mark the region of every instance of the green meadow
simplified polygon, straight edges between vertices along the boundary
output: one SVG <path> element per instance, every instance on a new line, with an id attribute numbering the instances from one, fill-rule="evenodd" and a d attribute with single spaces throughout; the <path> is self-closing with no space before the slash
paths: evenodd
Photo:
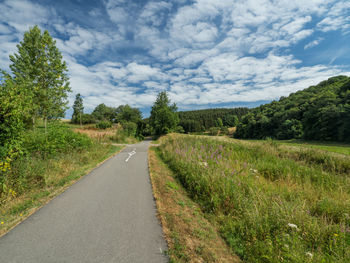
<path id="1" fill-rule="evenodd" d="M 271 140 L 255 142 L 214 137 L 179 135 L 170 135 L 162 139 L 158 152 L 161 157 L 175 173 L 177 178 L 182 184 L 193 199 L 197 201 L 208 219 L 217 226 L 221 235 L 235 254 L 245 262 L 350 262 L 350 156 L 323 150 L 324 145 L 308 147 L 298 144 L 279 143 Z M 329 146 L 337 148 L 342 146 Z"/>

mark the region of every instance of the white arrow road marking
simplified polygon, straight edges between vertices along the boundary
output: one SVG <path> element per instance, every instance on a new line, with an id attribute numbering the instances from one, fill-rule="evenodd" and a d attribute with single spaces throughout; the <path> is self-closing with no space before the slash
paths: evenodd
<path id="1" fill-rule="evenodd" d="M 131 157 L 135 154 L 136 154 L 136 148 L 133 148 L 135 149 L 127 154 L 129 155 L 128 158 L 124 161 L 127 162 L 128 162 Z"/>

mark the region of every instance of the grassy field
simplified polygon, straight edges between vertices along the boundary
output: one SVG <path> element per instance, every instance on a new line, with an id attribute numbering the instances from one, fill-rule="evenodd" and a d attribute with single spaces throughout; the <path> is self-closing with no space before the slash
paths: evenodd
<path id="1" fill-rule="evenodd" d="M 123 132 L 123 128 L 119 125 L 115 125 L 111 128 L 103 129 L 99 129 L 94 126 L 96 125 L 84 125 L 81 127 L 80 125 L 72 124 L 66 124 L 76 132 L 78 132 L 82 134 L 85 134 L 91 138 L 101 142 L 110 143 L 108 142 L 126 144 L 131 144 L 139 142 L 140 141 L 136 138 L 132 136 L 128 136 Z"/>
<path id="2" fill-rule="evenodd" d="M 294 140 L 275 140 L 276 143 L 289 146 L 303 147 L 308 148 L 313 148 L 331 152 L 343 154 L 350 155 L 350 144 L 339 143 L 335 142 L 324 142 L 310 141 L 296 140 L 292 139 Z M 256 142 L 261 142 L 261 140 L 251 140 L 249 141 Z"/>
<path id="3" fill-rule="evenodd" d="M 350 262 L 350 156 L 335 154 L 317 148 L 282 145 L 273 141 L 254 142 L 212 137 L 176 135 L 161 138 L 160 155 L 172 170 L 192 198 L 199 203 L 202 210 L 210 221 L 218 225 L 221 235 L 236 254 L 245 262 Z"/>

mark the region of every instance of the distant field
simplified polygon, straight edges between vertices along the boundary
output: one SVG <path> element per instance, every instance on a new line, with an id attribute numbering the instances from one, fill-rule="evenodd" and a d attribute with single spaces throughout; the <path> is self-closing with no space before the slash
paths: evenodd
<path id="1" fill-rule="evenodd" d="M 302 143 L 293 143 L 270 141 L 256 141 L 237 140 L 221 137 L 178 135 L 169 135 L 160 139 L 159 155 L 173 171 L 188 193 L 200 206 L 209 219 L 218 226 L 220 233 L 235 254 L 245 262 L 350 262 L 350 156 L 342 154 L 333 154 L 330 149 L 343 149 L 341 145 L 333 145 L 314 144 L 310 147 Z M 325 152 L 321 147 L 329 147 Z"/>
<path id="2" fill-rule="evenodd" d="M 322 142 L 312 141 L 292 140 L 274 140 L 279 144 L 301 147 L 310 148 L 314 148 L 332 152 L 343 154 L 350 155 L 350 144 L 333 142 Z M 248 140 L 246 141 L 259 142 L 264 142 L 264 140 Z"/>

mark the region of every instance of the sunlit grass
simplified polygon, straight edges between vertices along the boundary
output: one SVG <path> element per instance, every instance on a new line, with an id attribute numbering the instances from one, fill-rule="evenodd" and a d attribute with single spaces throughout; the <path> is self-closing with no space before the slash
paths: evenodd
<path id="1" fill-rule="evenodd" d="M 176 173 L 178 178 L 193 198 L 200 203 L 203 210 L 219 225 L 222 235 L 235 252 L 246 262 L 350 262 L 350 157 L 333 155 L 318 149 L 282 146 L 272 141 L 255 143 L 245 141 L 189 136 L 171 135 L 164 140 L 160 148 L 161 156 Z"/>

